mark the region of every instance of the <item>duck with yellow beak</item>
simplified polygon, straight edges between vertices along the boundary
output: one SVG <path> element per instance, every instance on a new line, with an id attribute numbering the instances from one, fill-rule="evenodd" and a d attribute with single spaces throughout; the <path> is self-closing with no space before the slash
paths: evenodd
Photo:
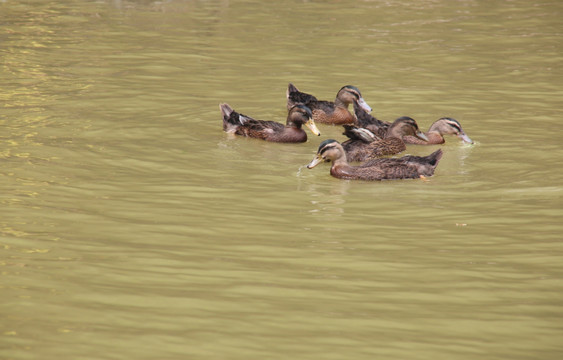
<path id="1" fill-rule="evenodd" d="M 223 119 L 223 130 L 228 133 L 238 134 L 237 135 L 261 139 L 267 141 L 289 143 L 299 143 L 307 141 L 307 133 L 302 129 L 302 125 L 307 126 L 313 134 L 319 136 L 320 132 L 314 122 L 311 110 L 306 105 L 296 105 L 289 109 L 285 126 L 278 122 L 273 121 L 257 120 L 245 115 L 239 113 L 234 110 L 227 103 L 219 104 Z"/>

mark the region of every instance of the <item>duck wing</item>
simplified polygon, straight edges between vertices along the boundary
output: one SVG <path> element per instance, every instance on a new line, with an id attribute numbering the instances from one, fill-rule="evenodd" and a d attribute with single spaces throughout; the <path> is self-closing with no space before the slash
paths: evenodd
<path id="1" fill-rule="evenodd" d="M 250 137 L 265 139 L 275 134 L 282 133 L 285 129 L 285 125 L 274 121 L 270 121 L 258 120 L 246 115 L 236 112 L 232 107 L 227 104 L 221 104 L 220 108 L 223 118 L 223 127 L 224 131 L 235 134 Z"/>
<path id="2" fill-rule="evenodd" d="M 343 125 L 344 130 L 343 135 L 347 136 L 351 140 L 360 140 L 366 143 L 370 143 L 381 139 L 374 134 L 374 133 L 369 130 L 365 128 L 358 127 L 353 125 Z"/>
<path id="3" fill-rule="evenodd" d="M 443 154 L 442 150 L 440 149 L 427 156 L 406 156 L 399 158 L 388 158 L 374 159 L 366 162 L 356 168 L 357 173 L 363 175 L 369 180 L 398 179 L 413 178 L 417 178 L 421 175 L 428 176 L 432 176 Z"/>
<path id="4" fill-rule="evenodd" d="M 241 124 L 236 130 L 236 134 L 255 138 L 266 139 L 273 135 L 278 133 L 282 133 L 285 129 L 284 125 L 278 122 L 272 121 L 258 120 L 243 116 L 240 119 L 244 119 Z"/>
<path id="5" fill-rule="evenodd" d="M 391 123 L 384 121 L 378 119 L 373 116 L 364 110 L 358 103 L 359 102 L 354 101 L 354 112 L 356 116 L 357 121 L 357 125 L 362 128 L 365 128 L 371 131 L 376 135 L 380 137 L 384 137 L 384 136 L 391 124 Z"/>
<path id="6" fill-rule="evenodd" d="M 406 145 L 402 140 L 398 138 L 392 137 L 373 142 L 367 145 L 367 149 L 368 159 L 379 157 L 386 155 L 394 155 L 406 150 Z"/>
<path id="7" fill-rule="evenodd" d="M 368 161 L 386 155 L 394 155 L 406 150 L 406 146 L 402 140 L 397 138 L 388 138 L 370 142 L 367 142 L 362 138 L 358 136 L 358 138 L 347 140 L 341 144 L 346 153 L 347 159 L 349 162 Z"/>

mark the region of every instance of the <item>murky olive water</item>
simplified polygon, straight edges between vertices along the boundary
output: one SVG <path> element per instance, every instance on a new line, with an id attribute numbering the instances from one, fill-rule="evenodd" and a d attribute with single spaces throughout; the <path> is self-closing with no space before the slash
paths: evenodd
<path id="1" fill-rule="evenodd" d="M 401 1 L 135 1 L 6 1 L 0 2 L 0 101 L 0 248 L 0 357 L 9 359 L 559 359 L 563 352 L 562 148 L 559 132 L 563 93 L 561 1 Z M 275 144 L 223 134 L 218 104 L 225 101 L 244 114 L 264 119 L 285 121 L 285 91 L 289 81 L 322 99 L 333 99 L 341 85 L 356 84 L 377 117 L 390 120 L 402 115 L 413 116 L 425 130 L 437 117 L 455 117 L 477 144 L 470 146 L 448 137 L 444 145 L 408 147 L 407 153 L 423 155 L 442 147 L 445 155 L 430 181 L 353 182 L 331 178 L 328 165 L 305 169 L 322 139 L 343 139 L 341 127 L 319 126 L 323 136 L 298 145 Z"/>

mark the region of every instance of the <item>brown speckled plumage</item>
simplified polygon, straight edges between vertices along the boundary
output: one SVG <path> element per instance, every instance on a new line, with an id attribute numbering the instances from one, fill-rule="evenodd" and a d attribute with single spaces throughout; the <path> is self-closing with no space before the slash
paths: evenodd
<path id="1" fill-rule="evenodd" d="M 301 128 L 304 124 L 310 128 L 313 133 L 320 135 L 312 119 L 312 114 L 310 109 L 303 105 L 297 105 L 289 110 L 286 125 L 273 121 L 257 120 L 234 111 L 228 104 L 221 104 L 220 108 L 223 118 L 223 131 L 247 137 L 251 137 L 273 142 L 281 142 L 294 143 L 305 142 L 307 139 L 307 133 Z"/>
<path id="2" fill-rule="evenodd" d="M 322 142 L 318 150 L 317 155 L 307 167 L 312 168 L 323 162 L 333 162 L 329 173 L 336 178 L 355 180 L 382 180 L 399 179 L 418 178 L 422 176 L 432 176 L 442 156 L 442 150 L 440 149 L 427 156 L 407 156 L 400 158 L 384 158 L 371 160 L 358 166 L 353 166 L 348 163 L 344 149 L 337 141 L 330 139 Z"/>
<path id="3" fill-rule="evenodd" d="M 305 105 L 311 109 L 313 113 L 313 118 L 316 122 L 337 125 L 350 124 L 355 122 L 355 118 L 348 110 L 348 106 L 354 101 L 360 102 L 358 106 L 364 105 L 367 109 L 371 110 L 362 97 L 360 92 L 356 87 L 349 85 L 342 87 L 339 91 L 334 102 L 318 100 L 315 96 L 305 93 L 299 91 L 294 85 L 290 83 L 286 92 L 287 102 L 287 107 L 290 108 L 297 104 L 301 104 Z"/>
<path id="4" fill-rule="evenodd" d="M 445 117 L 439 119 L 432 124 L 427 132 L 423 133 L 427 136 L 428 141 L 423 140 L 415 136 L 409 135 L 403 136 L 403 141 L 407 144 L 417 144 L 421 145 L 440 144 L 445 143 L 444 135 L 452 135 L 456 136 L 466 143 L 473 144 L 473 141 L 466 135 L 459 122 L 453 118 Z M 354 101 L 354 112 L 356 119 L 355 124 L 359 127 L 367 129 L 377 136 L 384 137 L 388 129 L 392 123 L 378 119 L 368 113 L 358 104 Z"/>
<path id="5" fill-rule="evenodd" d="M 352 126 L 346 125 L 344 134 L 351 138 L 341 144 L 345 151 L 348 161 L 352 162 L 357 161 L 362 161 L 386 155 L 394 155 L 406 150 L 406 146 L 402 138 L 406 135 L 421 136 L 421 134 L 415 120 L 409 117 L 400 117 L 387 129 L 383 139 L 366 142 L 365 139 L 354 136 L 355 132 Z"/>

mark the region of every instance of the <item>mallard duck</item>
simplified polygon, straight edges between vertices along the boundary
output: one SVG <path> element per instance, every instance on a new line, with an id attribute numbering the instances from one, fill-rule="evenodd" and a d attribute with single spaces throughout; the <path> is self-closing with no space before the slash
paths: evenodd
<path id="1" fill-rule="evenodd" d="M 297 104 L 303 104 L 309 107 L 312 111 L 313 115 L 313 119 L 317 122 L 321 123 L 338 125 L 354 123 L 355 119 L 353 115 L 348 110 L 348 105 L 355 101 L 366 111 L 370 112 L 371 109 L 361 96 L 359 89 L 351 85 L 343 86 L 337 94 L 334 102 L 319 100 L 312 95 L 301 92 L 292 84 L 290 83 L 287 90 L 287 105 L 288 109 Z"/>
<path id="2" fill-rule="evenodd" d="M 310 109 L 303 105 L 296 105 L 289 110 L 287 118 L 286 125 L 273 121 L 256 120 L 245 115 L 236 112 L 227 103 L 219 105 L 223 118 L 223 130 L 226 132 L 244 136 L 262 139 L 268 141 L 277 142 L 296 143 L 305 142 L 307 139 L 307 134 L 302 128 L 303 124 L 307 126 L 314 135 L 321 135 L 312 118 L 312 113 Z"/>
<path id="3" fill-rule="evenodd" d="M 423 145 L 436 144 L 441 144 L 445 142 L 443 135 L 454 135 L 458 137 L 463 141 L 470 144 L 475 143 L 465 133 L 458 121 L 452 118 L 447 117 L 443 117 L 434 122 L 430 127 L 428 131 L 424 133 L 428 139 L 428 141 L 426 141 L 411 135 L 407 135 L 403 137 L 403 141 L 408 144 L 419 144 Z M 356 123 L 359 127 L 367 129 L 377 136 L 384 137 L 391 123 L 377 119 L 367 112 L 358 104 L 354 101 L 354 111 L 356 118 Z"/>
<path id="4" fill-rule="evenodd" d="M 387 130 L 383 138 L 381 139 L 366 129 L 356 127 L 352 125 L 344 125 L 345 130 L 344 135 L 348 136 L 350 139 L 341 144 L 345 151 L 348 161 L 364 161 L 368 159 L 386 155 L 395 155 L 407 149 L 402 137 L 410 135 L 425 141 L 426 137 L 423 133 L 421 133 L 415 120 L 407 116 L 396 119 Z"/>
<path id="5" fill-rule="evenodd" d="M 322 162 L 333 162 L 329 173 L 334 177 L 343 179 L 374 180 L 399 179 L 415 178 L 432 176 L 443 154 L 441 148 L 429 155 L 424 157 L 416 156 L 407 156 L 400 158 L 384 158 L 371 160 L 358 166 L 353 166 L 348 163 L 344 149 L 336 140 L 330 139 L 322 142 L 319 147 L 316 157 L 307 166 L 310 170 Z"/>
<path id="6" fill-rule="evenodd" d="M 353 103 L 354 112 L 356 120 L 355 123 L 358 127 L 370 130 L 375 135 L 381 138 L 385 137 L 386 132 L 392 123 L 386 121 L 380 120 L 376 118 L 367 112 L 365 110 L 356 100 Z"/>
<path id="7" fill-rule="evenodd" d="M 425 134 L 429 141 L 422 141 L 415 137 L 407 135 L 403 137 L 404 143 L 413 144 L 441 144 L 445 142 L 444 135 L 454 135 L 461 139 L 462 141 L 470 144 L 474 143 L 472 139 L 468 137 L 457 120 L 451 118 L 445 117 L 439 119 L 433 123 Z"/>

